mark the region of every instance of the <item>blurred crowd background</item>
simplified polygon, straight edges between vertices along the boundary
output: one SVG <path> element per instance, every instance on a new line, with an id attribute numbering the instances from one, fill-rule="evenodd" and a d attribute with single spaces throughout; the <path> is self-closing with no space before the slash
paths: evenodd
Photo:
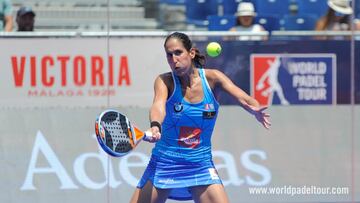
<path id="1" fill-rule="evenodd" d="M 0 0 L 2 6 L 0 10 L 0 17 L 3 31 L 102 31 L 111 30 L 115 31 L 130 30 L 151 30 L 170 31 L 174 30 L 205 31 L 245 30 L 233 28 L 241 24 L 240 18 L 248 16 L 250 24 L 259 24 L 263 30 L 270 32 L 280 30 L 290 31 L 297 30 L 307 31 L 320 30 L 360 30 L 359 20 L 360 16 L 360 1 L 356 0 L 351 1 L 345 0 L 221 0 L 25 0 Z M 257 28 L 250 28 L 251 31 L 260 30 Z"/>

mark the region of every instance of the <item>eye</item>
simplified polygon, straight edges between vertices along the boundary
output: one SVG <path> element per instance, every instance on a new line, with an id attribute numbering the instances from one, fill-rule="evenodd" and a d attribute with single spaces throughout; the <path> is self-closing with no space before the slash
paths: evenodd
<path id="1" fill-rule="evenodd" d="M 176 50 L 172 52 L 168 52 L 166 53 L 167 57 L 179 56 L 184 52 L 181 50 Z"/>
<path id="2" fill-rule="evenodd" d="M 181 55 L 183 52 L 180 50 L 176 50 L 175 52 L 174 50 L 174 55 L 177 56 Z"/>

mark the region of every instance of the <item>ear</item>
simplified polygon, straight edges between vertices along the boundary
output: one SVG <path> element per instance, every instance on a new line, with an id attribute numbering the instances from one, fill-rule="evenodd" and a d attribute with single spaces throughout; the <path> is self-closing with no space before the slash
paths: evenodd
<path id="1" fill-rule="evenodd" d="M 195 48 L 191 48 L 189 53 L 192 59 L 194 59 L 196 54 L 196 49 Z"/>

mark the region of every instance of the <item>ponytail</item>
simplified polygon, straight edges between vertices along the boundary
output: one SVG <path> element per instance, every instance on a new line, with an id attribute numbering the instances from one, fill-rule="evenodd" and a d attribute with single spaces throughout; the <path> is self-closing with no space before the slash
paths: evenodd
<path id="1" fill-rule="evenodd" d="M 204 54 L 203 56 L 198 49 L 194 47 L 193 49 L 195 50 L 195 56 L 193 60 L 195 65 L 195 67 L 199 68 L 203 68 L 205 64 L 205 60 L 206 61 Z"/>

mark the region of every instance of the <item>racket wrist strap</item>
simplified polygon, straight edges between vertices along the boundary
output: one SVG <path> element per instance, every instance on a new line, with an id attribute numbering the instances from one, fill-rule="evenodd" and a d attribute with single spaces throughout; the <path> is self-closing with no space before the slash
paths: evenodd
<path id="1" fill-rule="evenodd" d="M 155 126 L 158 127 L 160 134 L 161 132 L 161 124 L 157 121 L 151 121 L 150 126 L 151 128 Z"/>

